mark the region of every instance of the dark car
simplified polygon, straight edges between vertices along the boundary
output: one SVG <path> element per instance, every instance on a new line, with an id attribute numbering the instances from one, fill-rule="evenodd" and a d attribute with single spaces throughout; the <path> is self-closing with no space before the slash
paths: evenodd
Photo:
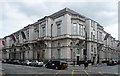
<path id="1" fill-rule="evenodd" d="M 10 63 L 11 60 L 9 59 L 4 59 L 3 58 L 2 63 Z"/>
<path id="2" fill-rule="evenodd" d="M 23 61 L 24 60 L 19 60 L 18 64 L 21 65 L 22 65 Z"/>
<path id="3" fill-rule="evenodd" d="M 13 60 L 13 64 L 19 64 L 20 62 L 20 60 Z"/>
<path id="4" fill-rule="evenodd" d="M 9 64 L 14 64 L 14 59 L 10 59 L 9 62 Z"/>
<path id="5" fill-rule="evenodd" d="M 49 60 L 45 66 L 46 68 L 57 69 L 66 69 L 68 65 L 67 62 L 59 60 Z"/>
<path id="6" fill-rule="evenodd" d="M 3 59 L 2 62 L 3 63 L 7 63 L 7 59 Z"/>
<path id="7" fill-rule="evenodd" d="M 109 60 L 107 63 L 108 66 L 110 66 L 114 65 L 114 61 L 113 60 Z"/>

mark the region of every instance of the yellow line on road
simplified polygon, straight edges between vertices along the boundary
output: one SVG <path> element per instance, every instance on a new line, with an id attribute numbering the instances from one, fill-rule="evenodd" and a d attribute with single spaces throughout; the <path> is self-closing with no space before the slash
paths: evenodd
<path id="1" fill-rule="evenodd" d="M 84 70 L 85 73 L 89 76 L 90 76 L 86 70 Z"/>
<path id="2" fill-rule="evenodd" d="M 61 72 L 59 69 L 58 73 L 57 71 L 54 76 L 55 76 Z"/>
<path id="3" fill-rule="evenodd" d="M 100 74 L 104 74 L 102 72 L 98 72 Z"/>
<path id="4" fill-rule="evenodd" d="M 72 70 L 72 76 L 74 75 L 74 70 Z"/>
<path id="5" fill-rule="evenodd" d="M 42 73 L 38 73 L 40 74 L 44 74 L 44 72 L 40 72 Z"/>
<path id="6" fill-rule="evenodd" d="M 103 72 L 98 72 L 98 73 L 103 75 L 105 76 L 107 76 L 103 74 Z"/>
<path id="7" fill-rule="evenodd" d="M 56 74 L 60 73 L 62 71 L 58 70 L 60 71 L 56 72 Z"/>

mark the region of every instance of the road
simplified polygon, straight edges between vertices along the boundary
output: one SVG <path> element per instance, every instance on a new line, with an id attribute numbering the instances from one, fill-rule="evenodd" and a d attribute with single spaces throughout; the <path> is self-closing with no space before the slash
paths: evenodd
<path id="1" fill-rule="evenodd" d="M 5 69 L 2 71 L 2 75 L 5 76 L 37 76 L 39 75 L 42 76 L 40 75 L 44 76 L 43 75 L 47 76 L 45 75 L 49 76 L 47 75 L 51 76 L 49 75 L 54 76 L 65 76 L 63 75 L 67 76 L 65 75 L 74 76 L 97 76 L 95 75 L 100 76 L 119 76 L 117 75 L 118 73 L 118 65 L 112 66 L 101 65 L 95 66 L 89 66 L 88 69 L 84 69 L 84 67 L 82 66 L 78 67 L 80 66 L 74 66 L 76 67 L 70 66 L 66 69 L 64 70 L 58 70 L 48 69 L 44 67 L 38 67 L 26 66 L 22 65 L 6 64 L 2 64 L 2 69 Z M 115 75 L 110 75 L 110 74 L 114 74 Z"/>

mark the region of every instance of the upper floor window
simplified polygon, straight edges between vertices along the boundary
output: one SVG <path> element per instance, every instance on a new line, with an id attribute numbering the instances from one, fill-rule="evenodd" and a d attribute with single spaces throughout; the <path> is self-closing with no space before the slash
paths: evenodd
<path id="1" fill-rule="evenodd" d="M 46 33 L 46 31 L 45 27 L 42 27 L 42 33 L 44 37 Z"/>
<path id="2" fill-rule="evenodd" d="M 93 45 L 91 45 L 91 52 L 93 52 Z"/>
<path id="3" fill-rule="evenodd" d="M 39 38 L 39 30 L 37 30 L 37 38 Z"/>
<path id="4" fill-rule="evenodd" d="M 100 37 L 99 38 L 102 42 L 102 32 L 99 32 Z"/>
<path id="5" fill-rule="evenodd" d="M 60 43 L 58 41 L 58 46 L 60 46 Z"/>
<path id="6" fill-rule="evenodd" d="M 93 32 L 91 32 L 91 40 L 93 40 Z"/>
<path id="7" fill-rule="evenodd" d="M 70 46 L 72 46 L 72 42 L 70 42 Z"/>
<path id="8" fill-rule="evenodd" d="M 93 40 L 95 40 L 95 35 L 93 35 Z"/>
<path id="9" fill-rule="evenodd" d="M 96 48 L 94 48 L 94 53 L 96 53 Z"/>
<path id="10" fill-rule="evenodd" d="M 61 56 L 61 54 L 60 56 L 61 52 L 59 48 L 58 50 L 58 57 L 60 60 Z"/>
<path id="11" fill-rule="evenodd" d="M 81 26 L 79 23 L 78 32 L 80 36 L 80 32 Z"/>
<path id="12" fill-rule="evenodd" d="M 28 30 L 27 35 L 28 41 L 29 39 L 29 32 Z"/>
<path id="13" fill-rule="evenodd" d="M 81 25 L 81 36 L 83 36 L 83 29 L 84 31 L 83 25 Z"/>
<path id="14" fill-rule="evenodd" d="M 91 28 L 93 25 L 93 21 L 91 19 Z"/>
<path id="15" fill-rule="evenodd" d="M 97 41 L 98 39 L 98 30 L 97 32 Z"/>
<path id="16" fill-rule="evenodd" d="M 58 36 L 61 35 L 61 24 L 57 24 L 57 34 Z"/>
<path id="17" fill-rule="evenodd" d="M 76 35 L 77 33 L 77 26 L 76 28 L 77 24 L 75 22 L 73 25 L 73 34 Z"/>

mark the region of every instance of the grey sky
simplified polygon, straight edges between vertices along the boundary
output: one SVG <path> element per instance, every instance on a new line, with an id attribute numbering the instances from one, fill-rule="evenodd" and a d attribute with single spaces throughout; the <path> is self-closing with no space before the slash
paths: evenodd
<path id="1" fill-rule="evenodd" d="M 96 21 L 102 25 L 108 33 L 111 33 L 113 37 L 118 38 L 118 1 L 113 2 L 113 1 L 110 0 L 110 2 L 107 1 L 107 2 L 102 1 L 96 2 L 93 0 L 90 2 L 85 1 L 87 0 L 76 1 L 72 0 L 68 2 L 62 1 L 57 1 L 59 2 L 53 1 L 49 2 L 41 0 L 41 1 L 36 0 L 36 2 L 33 0 L 32 0 L 33 2 L 28 1 L 24 0 L 20 1 L 22 2 L 15 1 L 17 2 L 13 1 L 10 2 L 6 1 L 4 3 L 4 1 L 0 3 L 0 9 L 3 9 L 0 12 L 0 37 L 3 37 L 12 33 L 23 28 L 23 27 L 28 25 L 29 24 L 33 23 L 39 19 L 47 15 L 47 16 L 52 14 L 66 7 L 67 7 L 79 13 Z"/>

